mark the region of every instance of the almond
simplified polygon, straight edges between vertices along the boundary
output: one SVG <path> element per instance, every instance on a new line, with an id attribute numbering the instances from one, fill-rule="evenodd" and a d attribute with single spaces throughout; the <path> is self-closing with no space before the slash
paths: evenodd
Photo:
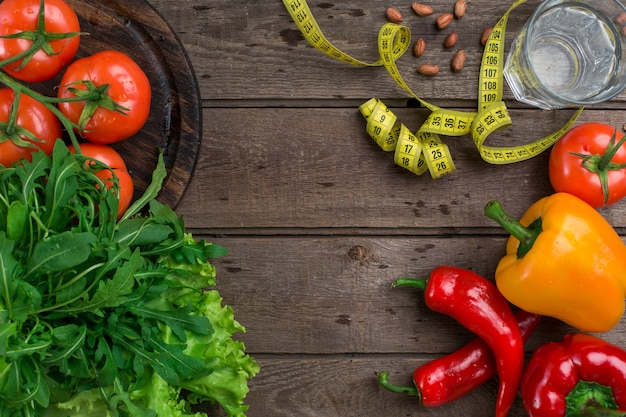
<path id="1" fill-rule="evenodd" d="M 458 50 L 454 56 L 451 61 L 451 68 L 453 72 L 460 72 L 463 68 L 465 64 L 466 58 L 466 52 L 463 50 Z"/>
<path id="2" fill-rule="evenodd" d="M 452 32 L 445 38 L 444 43 L 444 47 L 449 48 L 451 48 L 456 45 L 456 44 L 458 40 L 459 36 L 457 32 Z"/>
<path id="3" fill-rule="evenodd" d="M 403 22 L 403 17 L 400 11 L 397 9 L 393 7 L 389 7 L 386 11 L 386 16 L 389 21 L 393 23 L 399 24 Z"/>
<path id="4" fill-rule="evenodd" d="M 439 29 L 444 29 L 448 27 L 452 22 L 454 18 L 453 14 L 451 13 L 442 13 L 436 20 L 436 24 Z"/>
<path id="5" fill-rule="evenodd" d="M 424 39 L 423 38 L 419 38 L 415 43 L 413 51 L 415 57 L 420 57 L 424 54 L 426 47 L 426 43 Z"/>
<path id="6" fill-rule="evenodd" d="M 429 64 L 423 64 L 417 68 L 417 72 L 422 75 L 427 76 L 434 76 L 438 74 L 441 68 L 437 65 Z"/>
<path id="7" fill-rule="evenodd" d="M 458 18 L 456 19 L 461 19 L 465 14 L 467 5 L 466 0 L 457 0 L 455 3 L 454 10 L 454 15 Z"/>
<path id="8" fill-rule="evenodd" d="M 485 46 L 493 29 L 492 27 L 487 27 L 483 32 L 481 36 L 481 43 L 484 47 Z"/>
<path id="9" fill-rule="evenodd" d="M 416 2 L 413 2 L 411 8 L 412 6 L 412 9 L 417 15 L 422 16 L 428 16 L 433 14 L 433 8 L 430 6 Z"/>

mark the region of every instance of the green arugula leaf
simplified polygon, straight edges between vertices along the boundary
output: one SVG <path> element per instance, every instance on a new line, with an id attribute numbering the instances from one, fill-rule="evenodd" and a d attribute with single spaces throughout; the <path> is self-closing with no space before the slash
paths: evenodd
<path id="1" fill-rule="evenodd" d="M 15 322 L 9 322 L 3 321 L 0 325 L 0 355 L 5 356 L 7 351 L 7 348 L 9 344 L 9 339 L 17 335 L 17 326 Z"/>
<path id="2" fill-rule="evenodd" d="M 57 224 L 66 224 L 68 215 L 67 207 L 71 199 L 75 197 L 78 186 L 78 176 L 81 172 L 81 167 L 77 161 L 75 156 L 70 153 L 66 146 L 61 146 L 58 140 L 53 149 L 52 156 L 53 163 L 50 169 L 45 189 L 45 202 L 46 210 L 42 219 L 48 228 L 57 228 Z"/>
<path id="3" fill-rule="evenodd" d="M 214 331 L 210 322 L 206 317 L 191 315 L 192 308 L 190 305 L 182 308 L 166 310 L 160 310 L 148 308 L 141 302 L 138 306 L 130 307 L 129 311 L 140 317 L 157 320 L 167 325 L 182 342 L 186 341 L 185 329 L 203 335 L 209 335 Z"/>
<path id="4" fill-rule="evenodd" d="M 117 332 L 108 332 L 115 344 L 122 347 L 131 354 L 133 355 L 133 371 L 140 377 L 144 376 L 146 363 L 165 380 L 170 384 L 176 386 L 180 384 L 180 377 L 170 364 L 166 355 L 155 355 L 154 352 L 147 350 L 141 341 L 133 340 L 128 340 Z"/>
<path id="5" fill-rule="evenodd" d="M 91 298 L 82 302 L 75 306 L 66 306 L 56 311 L 68 314 L 76 314 L 88 312 L 99 315 L 103 314 L 101 309 L 112 307 L 116 307 L 122 304 L 126 301 L 124 297 L 132 292 L 135 281 L 134 273 L 140 267 L 142 260 L 140 252 L 134 251 L 129 260 L 121 264 L 116 270 L 112 278 L 107 280 L 100 281 L 99 286 Z"/>
<path id="6" fill-rule="evenodd" d="M 43 188 L 42 184 L 44 184 L 51 166 L 52 166 L 52 161 L 44 152 L 36 152 L 32 154 L 32 162 L 23 161 L 23 163 L 16 165 L 14 172 L 7 170 L 11 175 L 15 175 L 19 180 L 21 194 L 22 196 L 21 200 L 25 202 L 30 202 L 36 195 L 35 193 Z"/>
<path id="7" fill-rule="evenodd" d="M 26 226 L 28 218 L 28 213 L 24 204 L 20 201 L 16 200 L 10 204 L 7 215 L 6 228 L 7 237 L 14 241 L 18 241 L 23 236 L 26 231 Z"/>
<path id="8" fill-rule="evenodd" d="M 7 238 L 5 232 L 0 232 L 0 296 L 7 311 L 9 318 L 13 316 L 14 305 L 13 304 L 14 294 L 17 288 L 16 276 L 21 267 L 12 254 L 15 243 Z"/>
<path id="9" fill-rule="evenodd" d="M 131 247 L 146 246 L 154 246 L 166 240 L 175 230 L 168 225 L 155 223 L 152 219 L 138 218 L 131 218 L 119 223 L 117 231 L 115 235 L 115 239 L 118 243 L 122 243 Z"/>
<path id="10" fill-rule="evenodd" d="M 186 380 L 204 377 L 210 374 L 212 370 L 206 367 L 204 361 L 200 358 L 188 355 L 184 352 L 187 346 L 183 344 L 167 344 L 153 335 L 150 339 L 151 344 L 160 362 L 165 363 L 169 369 L 174 370 L 182 380 Z"/>
<path id="11" fill-rule="evenodd" d="M 12 318 L 20 323 L 26 321 L 33 313 L 39 309 L 42 303 L 42 295 L 40 291 L 32 285 L 20 279 L 15 279 L 16 289 L 13 295 L 13 299 L 12 303 L 13 307 L 12 314 Z"/>
<path id="12" fill-rule="evenodd" d="M 152 175 L 152 179 L 150 184 L 145 191 L 143 195 L 139 198 L 129 207 L 120 220 L 122 222 L 130 218 L 140 212 L 146 205 L 157 197 L 162 187 L 162 184 L 167 175 L 167 171 L 165 165 L 163 157 L 163 152 L 159 148 L 159 153 L 156 167 Z"/>
<path id="13" fill-rule="evenodd" d="M 95 351 L 94 360 L 95 358 L 94 368 L 96 368 L 96 382 L 98 386 L 108 386 L 114 383 L 118 375 L 118 368 L 117 363 L 108 342 L 104 337 L 99 337 L 97 344 L 97 348 Z M 102 363 L 103 366 L 97 367 L 97 363 Z"/>
<path id="14" fill-rule="evenodd" d="M 54 348 L 49 350 L 46 357 L 42 362 L 46 365 L 55 365 L 60 367 L 64 373 L 69 374 L 70 367 L 69 363 L 73 358 L 74 353 L 84 345 L 87 334 L 87 325 L 80 326 L 75 324 L 69 324 L 67 325 L 59 326 L 54 329 L 52 335 L 54 344 Z"/>
<path id="15" fill-rule="evenodd" d="M 90 257 L 92 247 L 97 241 L 97 237 L 92 233 L 87 232 L 79 233 L 73 233 L 69 230 L 60 234 L 51 236 L 44 240 L 37 242 L 34 248 L 31 258 L 27 261 L 26 268 L 26 277 L 34 273 L 43 274 L 71 269 L 86 261 Z"/>
<path id="16" fill-rule="evenodd" d="M 164 240 L 150 250 L 144 251 L 144 255 L 165 255 L 170 253 L 181 247 L 185 244 L 185 225 L 182 217 L 177 216 L 173 209 L 166 205 L 155 200 L 151 200 L 149 205 L 150 207 L 150 212 L 153 217 L 159 219 L 164 223 L 171 225 L 173 232 L 169 238 Z"/>

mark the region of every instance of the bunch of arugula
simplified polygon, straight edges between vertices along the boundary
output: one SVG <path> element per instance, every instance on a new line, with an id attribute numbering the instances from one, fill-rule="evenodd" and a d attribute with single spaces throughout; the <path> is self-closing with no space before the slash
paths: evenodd
<path id="1" fill-rule="evenodd" d="M 155 200 L 166 174 L 161 156 L 150 186 L 121 219 L 116 220 L 117 202 L 115 186 L 108 190 L 94 173 L 106 167 L 98 163 L 88 166 L 84 155 L 70 153 L 62 141 L 58 141 L 52 154 L 34 153 L 32 162 L 23 162 L 12 167 L 0 167 L 0 417 L 59 417 L 72 416 L 199 417 L 207 414 L 192 411 L 192 404 L 205 401 L 219 403 L 230 416 L 245 416 L 243 400 L 248 391 L 247 381 L 259 372 L 259 366 L 244 350 L 244 344 L 231 338 L 234 333 L 244 331 L 215 289 L 215 269 L 207 260 L 226 254 L 222 247 L 195 239 L 185 231 L 183 220 L 169 207 Z"/>

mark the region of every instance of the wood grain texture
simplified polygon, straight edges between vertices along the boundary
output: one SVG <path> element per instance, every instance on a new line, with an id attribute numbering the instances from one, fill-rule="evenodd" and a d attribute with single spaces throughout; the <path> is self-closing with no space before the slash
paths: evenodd
<path id="1" fill-rule="evenodd" d="M 167 21 L 187 51 L 196 74 L 202 101 L 202 138 L 195 170 L 177 210 L 195 236 L 226 246 L 230 254 L 216 261 L 219 291 L 248 331 L 238 336 L 261 365 L 261 373 L 250 382 L 248 417 L 301 416 L 329 417 L 492 416 L 498 386 L 496 378 L 457 402 L 440 408 L 426 409 L 415 399 L 389 393 L 377 387 L 374 371 L 389 370 L 393 383 L 409 384 L 414 367 L 459 348 L 474 336 L 450 319 L 427 310 L 418 291 L 389 287 L 400 276 L 425 277 L 438 264 L 461 266 L 492 278 L 507 235 L 482 213 L 486 201 L 497 197 L 511 214 L 519 217 L 533 201 L 552 192 L 547 175 L 547 153 L 525 162 L 502 167 L 483 162 L 469 137 L 444 138 L 459 170 L 440 180 L 416 176 L 393 164 L 393 156 L 380 150 L 367 135 L 357 106 L 373 96 L 383 99 L 409 128 L 417 129 L 429 113 L 408 106 L 409 98 L 381 68 L 354 68 L 332 60 L 305 43 L 280 1 L 244 0 L 148 0 Z M 407 53 L 398 63 L 404 78 L 419 96 L 447 108 L 475 110 L 481 47 L 479 40 L 484 28 L 495 23 L 510 3 L 490 0 L 468 2 L 467 14 L 443 32 L 433 26 L 436 13 L 453 10 L 454 0 L 431 0 L 435 16 L 423 19 L 411 13 L 411 1 L 393 4 L 380 1 L 309 1 L 310 5 L 326 36 L 341 49 L 363 60 L 376 60 L 376 34 L 385 20 L 384 11 L 392 5 L 402 10 L 414 38 L 423 37 L 429 42 L 427 52 L 420 60 Z M 532 142 L 561 127 L 573 111 L 540 111 L 515 103 L 507 87 L 504 92 L 514 125 L 490 137 L 490 143 L 504 146 Z M 443 40 L 452 29 L 460 34 L 457 46 L 468 51 L 466 68 L 456 75 L 446 68 L 436 78 L 419 77 L 414 70 L 418 63 L 437 63 L 446 66 L 455 50 L 444 49 Z M 621 128 L 626 118 L 623 93 L 614 100 L 585 110 L 579 121 L 603 121 Z M 528 355 L 541 344 L 558 338 L 572 329 L 554 319 L 544 319 L 525 347 Z M 510 15 L 507 46 L 540 0 L 530 0 Z M 626 202 L 602 210 L 602 214 L 626 237 Z M 626 324 L 624 320 L 603 338 L 626 347 Z M 519 398 L 509 416 L 526 416 Z M 224 416 L 218 407 L 201 406 L 213 415 Z"/>
<path id="2" fill-rule="evenodd" d="M 491 199 L 499 199 L 511 214 L 519 216 L 535 200 L 551 192 L 547 171 L 548 153 L 518 164 L 498 166 L 483 162 L 470 137 L 445 138 L 458 170 L 436 182 L 428 174 L 418 177 L 393 163 L 393 154 L 383 152 L 366 134 L 364 121 L 357 109 L 297 108 L 265 109 L 205 108 L 204 134 L 207 138 L 200 153 L 197 170 L 187 190 L 191 199 L 206 199 L 211 204 L 183 204 L 178 208 L 191 228 L 293 227 L 306 228 L 321 227 L 425 229 L 456 228 L 496 228 L 496 224 L 482 215 L 484 205 Z M 538 139 L 562 126 L 571 115 L 572 111 L 548 112 L 520 109 L 511 111 L 514 126 L 490 136 L 491 143 L 503 146 L 519 145 Z M 580 121 L 602 120 L 620 127 L 626 119 L 625 111 L 588 110 L 582 114 Z M 428 115 L 424 110 L 393 108 L 398 117 L 414 130 Z M 602 211 L 616 228 L 626 226 L 623 205 Z M 222 125 L 213 120 L 228 120 L 228 136 L 223 135 Z"/>

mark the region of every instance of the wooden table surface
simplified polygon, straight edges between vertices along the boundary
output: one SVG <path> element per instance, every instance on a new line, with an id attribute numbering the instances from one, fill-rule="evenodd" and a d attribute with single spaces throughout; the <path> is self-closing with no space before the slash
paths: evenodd
<path id="1" fill-rule="evenodd" d="M 417 130 L 430 112 L 410 107 L 410 96 L 395 83 L 383 68 L 357 68 L 334 60 L 308 45 L 279 0 L 148 0 L 177 33 L 194 66 L 203 101 L 202 143 L 195 171 L 177 211 L 186 218 L 186 227 L 196 236 L 227 247 L 229 255 L 217 261 L 218 288 L 248 332 L 239 336 L 262 370 L 250 383 L 248 417 L 315 417 L 492 416 L 498 384 L 495 379 L 455 403 L 434 409 L 422 408 L 416 400 L 378 388 L 374 372 L 388 369 L 392 382 L 409 385 L 414 367 L 457 349 L 474 336 L 451 319 L 428 310 L 417 290 L 389 288 L 396 277 L 425 277 L 440 264 L 462 266 L 492 279 L 508 235 L 483 214 L 483 207 L 490 199 L 499 199 L 511 214 L 519 217 L 532 202 L 552 192 L 547 173 L 547 152 L 525 162 L 498 166 L 482 161 L 470 137 L 446 138 L 458 170 L 442 179 L 414 175 L 393 163 L 393 156 L 382 151 L 368 136 L 358 106 L 373 96 L 382 99 L 410 129 Z M 311 0 L 309 4 L 326 37 L 339 49 L 367 62 L 377 60 L 376 37 L 390 5 L 402 11 L 413 38 L 426 38 L 428 52 L 418 59 L 409 52 L 397 62 L 403 77 L 419 97 L 442 107 L 470 111 L 476 109 L 479 66 L 482 54 L 481 32 L 498 21 L 511 3 L 497 0 L 470 0 L 466 15 L 443 31 L 434 27 L 435 16 L 419 17 L 411 11 L 411 1 L 349 0 L 338 2 Z M 540 111 L 516 103 L 507 87 L 504 94 L 514 125 L 490 137 L 494 144 L 505 146 L 532 142 L 561 127 L 572 114 L 572 110 Z M 578 122 L 595 120 L 625 126 L 624 93 L 610 102 L 585 109 Z M 527 344 L 528 353 L 546 341 L 555 340 L 572 329 L 554 320 L 544 320 Z M 512 13 L 507 32 L 507 48 L 539 0 L 530 0 Z M 601 211 L 621 234 L 626 233 L 626 201 Z M 467 64 L 459 74 L 449 70 L 450 59 L 457 48 L 467 50 Z M 626 320 L 602 337 L 626 347 Z M 440 64 L 441 72 L 431 79 L 417 74 L 415 68 L 421 63 Z M 454 0 L 427 0 L 437 15 L 453 9 Z M 460 34 L 456 48 L 444 49 L 442 41 L 451 30 Z M 526 415 L 518 398 L 510 416 Z"/>

